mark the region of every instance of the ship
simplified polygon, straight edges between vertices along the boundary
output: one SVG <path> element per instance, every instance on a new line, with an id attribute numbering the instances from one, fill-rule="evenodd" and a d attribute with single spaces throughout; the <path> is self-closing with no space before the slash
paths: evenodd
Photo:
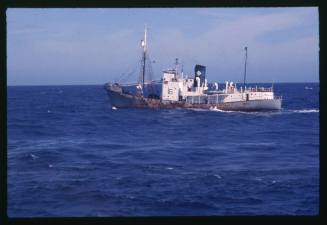
<path id="1" fill-rule="evenodd" d="M 148 71 L 152 71 L 150 58 L 148 53 L 147 40 L 147 30 L 145 27 L 144 37 L 141 41 L 142 54 L 140 72 L 138 81 L 133 84 L 126 84 L 118 82 L 109 82 L 104 85 L 107 92 L 113 109 L 122 108 L 140 108 L 163 109 L 176 109 L 180 108 L 189 109 L 209 109 L 228 111 L 269 111 L 280 110 L 282 107 L 282 96 L 277 96 L 274 94 L 273 85 L 269 88 L 263 87 L 251 87 L 246 85 L 247 47 L 245 47 L 244 80 L 242 86 L 230 81 L 220 84 L 214 82 L 209 84 L 206 78 L 206 66 L 198 64 L 194 66 L 194 75 L 184 75 L 183 68 L 179 72 L 179 63 L 177 57 L 175 60 L 175 68 L 167 69 L 163 71 L 162 78 L 158 81 L 153 80 L 151 74 L 147 76 Z"/>

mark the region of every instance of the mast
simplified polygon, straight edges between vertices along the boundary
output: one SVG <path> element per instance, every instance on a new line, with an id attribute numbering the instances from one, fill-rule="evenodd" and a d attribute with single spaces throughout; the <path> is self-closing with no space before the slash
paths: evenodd
<path id="1" fill-rule="evenodd" d="M 247 47 L 245 47 L 245 61 L 244 76 L 244 91 L 245 89 L 246 79 L 246 75 L 247 61 Z"/>
<path id="2" fill-rule="evenodd" d="M 147 29 L 145 26 L 144 39 L 142 42 L 143 51 L 142 64 L 143 64 L 142 67 L 142 91 L 144 92 L 145 77 L 146 63 L 146 58 L 147 42 Z"/>
<path id="3" fill-rule="evenodd" d="M 176 58 L 175 61 L 175 78 L 177 78 L 178 72 L 178 67 L 179 63 L 178 62 L 178 58 Z"/>

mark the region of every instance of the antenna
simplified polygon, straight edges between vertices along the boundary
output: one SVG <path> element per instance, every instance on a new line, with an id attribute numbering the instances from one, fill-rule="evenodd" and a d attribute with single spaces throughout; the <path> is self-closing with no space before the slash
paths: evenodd
<path id="1" fill-rule="evenodd" d="M 246 79 L 246 75 L 247 61 L 247 47 L 245 47 L 245 61 L 244 76 L 244 85 L 243 83 L 244 87 L 244 91 L 245 89 Z"/>

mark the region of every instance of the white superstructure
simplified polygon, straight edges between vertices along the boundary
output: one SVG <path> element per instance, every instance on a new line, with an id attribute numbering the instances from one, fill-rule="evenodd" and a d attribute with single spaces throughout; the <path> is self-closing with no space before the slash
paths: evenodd
<path id="1" fill-rule="evenodd" d="M 196 76 L 195 78 L 184 77 L 177 73 L 177 70 L 171 69 L 163 72 L 162 85 L 162 102 L 172 102 L 185 101 L 192 104 L 199 103 L 206 103 L 213 104 L 233 102 L 238 102 L 256 100 L 271 100 L 275 98 L 273 88 L 253 87 L 237 88 L 235 83 L 226 81 L 225 85 L 219 85 L 218 83 L 214 83 L 215 90 L 208 91 L 208 83 L 206 78 L 205 80 L 205 73 L 203 78 L 204 82 L 201 83 L 201 78 Z M 218 91 L 218 86 L 226 86 L 223 90 Z M 196 71 L 197 75 L 201 75 L 199 71 Z"/>
<path id="2" fill-rule="evenodd" d="M 167 70 L 163 72 L 162 87 L 162 100 L 165 101 L 179 101 L 184 100 L 189 96 L 196 96 L 203 95 L 206 90 L 208 90 L 207 81 L 205 78 L 205 82 L 201 85 L 194 87 L 194 80 L 196 79 L 198 83 L 200 83 L 200 79 L 201 78 L 197 77 L 195 79 L 186 77 L 187 78 L 183 78 L 181 75 L 177 74 L 176 70 Z"/>

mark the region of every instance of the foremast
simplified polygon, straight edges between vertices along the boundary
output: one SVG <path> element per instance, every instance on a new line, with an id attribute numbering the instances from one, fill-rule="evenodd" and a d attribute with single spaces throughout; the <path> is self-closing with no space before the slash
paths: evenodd
<path id="1" fill-rule="evenodd" d="M 141 41 L 141 45 L 143 49 L 142 56 L 142 92 L 144 92 L 145 78 L 146 63 L 147 47 L 147 27 L 145 27 L 144 36 L 144 40 Z"/>

